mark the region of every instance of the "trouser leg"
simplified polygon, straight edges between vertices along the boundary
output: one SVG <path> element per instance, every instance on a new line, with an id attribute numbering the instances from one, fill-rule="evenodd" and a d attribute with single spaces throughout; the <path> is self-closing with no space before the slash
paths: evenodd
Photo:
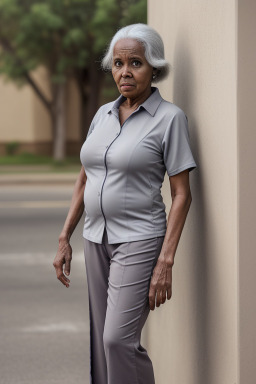
<path id="1" fill-rule="evenodd" d="M 150 311 L 149 306 L 148 295 L 151 276 L 161 250 L 162 244 L 164 237 L 150 239 L 119 244 L 114 249 L 111 244 L 106 246 L 111 254 L 106 315 L 103 336 L 103 340 L 107 366 L 108 384 L 154 384 L 155 382 L 152 363 L 145 348 L 140 345 L 141 332 Z"/>
<path id="2" fill-rule="evenodd" d="M 86 268 L 88 289 L 90 325 L 90 384 L 108 384 L 107 375 L 107 370 L 106 361 L 103 344 L 103 333 L 107 302 L 107 295 L 110 261 L 104 244 L 98 244 L 85 239 L 84 240 L 84 252 Z"/>

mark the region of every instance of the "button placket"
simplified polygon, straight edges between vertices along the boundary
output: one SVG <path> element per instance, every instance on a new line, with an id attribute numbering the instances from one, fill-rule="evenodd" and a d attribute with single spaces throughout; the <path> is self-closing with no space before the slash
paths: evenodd
<path id="1" fill-rule="evenodd" d="M 122 128 L 130 117 L 130 115 L 123 124 L 121 127 L 120 122 L 119 120 L 120 130 L 118 133 L 117 131 L 113 140 L 112 140 L 110 144 L 105 146 L 106 150 L 104 154 L 104 159 L 105 171 L 105 176 L 103 182 L 101 186 L 101 193 L 98 192 L 98 194 L 100 197 L 100 204 L 102 213 L 104 218 L 105 224 L 106 226 L 106 218 L 103 210 L 102 201 L 102 196 L 103 188 L 107 175 L 108 171 L 107 164 L 107 160 L 106 160 L 108 149 L 121 133 L 122 129 Z"/>

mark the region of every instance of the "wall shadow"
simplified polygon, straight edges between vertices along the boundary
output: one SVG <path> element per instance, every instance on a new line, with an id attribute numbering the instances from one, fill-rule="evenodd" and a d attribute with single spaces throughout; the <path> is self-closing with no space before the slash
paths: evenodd
<path id="1" fill-rule="evenodd" d="M 199 132 L 196 114 L 193 109 L 193 100 L 195 96 L 195 91 L 194 82 L 195 72 L 194 63 L 189 51 L 188 37 L 184 34 L 180 33 L 177 37 L 174 52 L 174 60 L 172 64 L 173 88 L 173 102 L 184 110 L 188 118 L 191 147 L 195 160 L 198 166 L 190 175 L 192 197 L 193 215 L 193 223 L 190 227 L 191 232 L 189 236 L 191 240 L 191 255 L 193 258 L 193 271 L 194 275 L 192 280 L 191 289 L 188 293 L 193 301 L 194 309 L 191 318 L 191 332 L 195 341 L 190 349 L 194 352 L 191 355 L 193 370 L 196 373 L 191 382 L 199 384 L 211 383 L 211 365 L 209 337 L 210 331 L 210 321 L 209 316 L 210 310 L 208 285 L 207 284 L 210 268 L 207 257 L 209 246 L 207 243 L 207 225 L 206 208 L 207 200 L 204 194 L 204 186 L 200 152 L 198 141 Z"/>

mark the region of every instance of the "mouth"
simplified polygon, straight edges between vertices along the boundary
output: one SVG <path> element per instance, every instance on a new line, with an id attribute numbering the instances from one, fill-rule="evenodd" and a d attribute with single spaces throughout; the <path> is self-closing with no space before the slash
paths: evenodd
<path id="1" fill-rule="evenodd" d="M 120 87 L 125 89 L 129 89 L 135 86 L 132 84 L 126 83 L 124 83 L 120 85 Z"/>

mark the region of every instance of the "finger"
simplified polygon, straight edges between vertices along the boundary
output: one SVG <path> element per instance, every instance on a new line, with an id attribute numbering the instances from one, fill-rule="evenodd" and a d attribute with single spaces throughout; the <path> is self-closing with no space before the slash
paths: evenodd
<path id="1" fill-rule="evenodd" d="M 156 306 L 157 307 L 159 307 L 161 303 L 161 291 L 157 290 Z"/>
<path id="2" fill-rule="evenodd" d="M 172 296 L 172 289 L 170 286 L 167 290 L 167 299 L 169 300 Z"/>
<path id="3" fill-rule="evenodd" d="M 157 292 L 157 305 L 156 303 L 157 307 L 158 307 L 165 302 L 166 298 L 166 291 L 163 289 L 160 290 L 160 288 Z"/>
<path id="4" fill-rule="evenodd" d="M 150 310 L 154 310 L 155 308 L 155 290 L 154 286 L 151 285 L 150 288 L 148 298 L 149 296 L 149 304 Z"/>
<path id="5" fill-rule="evenodd" d="M 166 300 L 166 290 L 165 288 L 162 292 L 161 299 L 161 304 L 164 304 Z"/>
<path id="6" fill-rule="evenodd" d="M 70 282 L 70 281 L 63 273 L 62 266 L 61 268 L 60 266 L 56 268 L 56 272 L 57 278 L 58 279 L 65 285 L 69 284 Z"/>
<path id="7" fill-rule="evenodd" d="M 172 294 L 172 268 L 168 269 L 167 270 L 167 299 L 169 300 L 171 298 Z"/>
<path id="8" fill-rule="evenodd" d="M 64 284 L 62 285 L 66 285 L 68 287 L 70 283 L 70 281 L 66 278 L 64 274 L 62 274 L 58 279 Z"/>
<path id="9" fill-rule="evenodd" d="M 154 310 L 155 308 L 155 297 L 150 297 L 149 300 L 149 304 L 150 310 Z"/>

